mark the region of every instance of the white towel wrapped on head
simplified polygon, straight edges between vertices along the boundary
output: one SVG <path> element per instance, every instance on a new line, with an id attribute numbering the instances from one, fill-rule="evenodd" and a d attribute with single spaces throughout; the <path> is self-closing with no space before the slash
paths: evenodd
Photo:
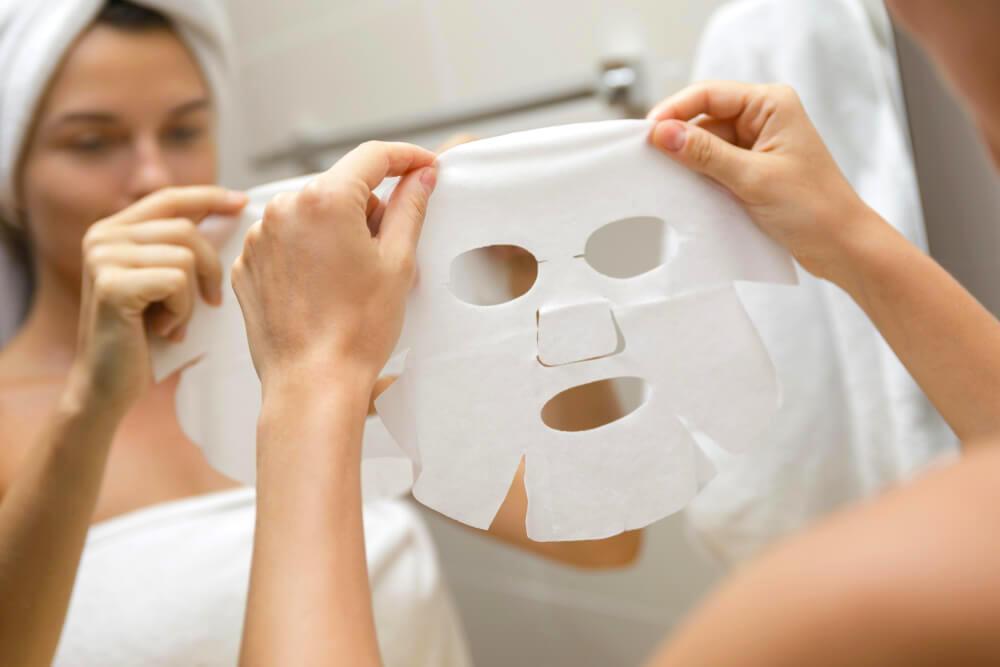
<path id="1" fill-rule="evenodd" d="M 90 26 L 105 4 L 105 0 L 0 0 L 0 217 L 15 222 L 16 193 L 14 186 L 16 167 L 39 102 L 64 55 L 77 38 Z M 160 12 L 170 20 L 179 36 L 196 57 L 212 90 L 214 103 L 221 112 L 229 102 L 228 89 L 233 66 L 229 26 L 223 4 L 216 0 L 136 0 L 135 4 Z"/>

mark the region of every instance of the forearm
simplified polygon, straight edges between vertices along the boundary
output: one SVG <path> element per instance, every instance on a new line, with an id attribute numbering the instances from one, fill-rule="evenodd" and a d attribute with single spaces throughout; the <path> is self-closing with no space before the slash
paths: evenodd
<path id="1" fill-rule="evenodd" d="M 91 392 L 72 389 L 72 382 L 47 427 L 20 466 L 0 505 L 0 664 L 23 665 L 49 665 L 56 648 L 72 590 L 80 557 L 96 504 L 109 449 L 120 416 L 91 403 Z"/>
<path id="2" fill-rule="evenodd" d="M 266 388 L 258 437 L 257 523 L 241 665 L 307 664 L 314 665 L 379 665 L 364 542 L 360 480 L 361 440 L 368 399 L 365 383 L 329 382 L 319 391 L 309 391 L 305 383 Z"/>
<path id="3" fill-rule="evenodd" d="M 939 411 L 962 441 L 979 440 L 1000 434 L 1000 323 L 941 267 L 876 216 L 871 224 L 859 226 L 867 230 L 849 243 L 835 282 L 849 293 L 864 310 Z"/>

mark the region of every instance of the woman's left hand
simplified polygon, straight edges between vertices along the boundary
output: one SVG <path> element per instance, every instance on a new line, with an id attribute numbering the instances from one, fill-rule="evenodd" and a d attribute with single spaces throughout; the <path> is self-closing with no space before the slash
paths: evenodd
<path id="1" fill-rule="evenodd" d="M 391 353 L 401 331 L 406 297 L 415 276 L 414 255 L 428 201 L 436 180 L 435 153 L 409 144 L 369 142 L 359 146 L 297 193 L 281 194 L 269 203 L 262 219 L 249 230 L 242 253 L 233 266 L 232 281 L 244 315 L 252 357 L 265 391 L 272 380 L 290 380 L 297 385 L 312 378 L 348 377 L 371 387 Z M 403 176 L 388 202 L 382 204 L 372 191 L 388 176 Z"/>

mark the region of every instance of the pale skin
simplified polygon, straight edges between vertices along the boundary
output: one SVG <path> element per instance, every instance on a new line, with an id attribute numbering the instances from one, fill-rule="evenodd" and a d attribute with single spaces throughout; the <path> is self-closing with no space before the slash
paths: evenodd
<path id="1" fill-rule="evenodd" d="M 246 203 L 245 195 L 212 185 L 216 174 L 215 119 L 209 91 L 194 58 L 170 30 L 130 32 L 97 25 L 86 32 L 67 53 L 38 110 L 18 174 L 19 200 L 32 241 L 38 283 L 27 322 L 0 354 L 0 665 L 48 665 L 55 651 L 88 528 L 93 523 L 158 503 L 228 489 L 237 485 L 211 468 L 177 424 L 173 402 L 177 376 L 157 385 L 151 381 L 148 344 L 151 338 L 181 339 L 194 301 L 219 302 L 221 269 L 215 252 L 198 232 L 198 223 L 209 214 L 237 214 Z M 551 549 L 526 540 L 516 487 L 491 533 L 526 549 L 580 567 L 618 567 L 636 558 L 639 535 Z"/>
<path id="2" fill-rule="evenodd" d="M 1000 530 L 1000 324 L 942 269 L 898 235 L 851 191 L 790 88 L 711 81 L 684 90 L 654 108 L 652 143 L 684 165 L 720 183 L 741 200 L 758 226 L 790 251 L 805 269 L 842 287 L 863 308 L 966 446 L 963 460 L 833 518 L 775 548 L 735 573 L 684 623 L 648 664 L 657 667 L 740 666 L 993 665 L 1000 663 Z M 255 561 L 247 623 L 265 636 L 244 639 L 244 665 L 313 659 L 312 664 L 379 665 L 364 585 L 355 587 L 350 600 L 308 595 L 290 599 L 277 584 L 288 569 L 301 564 L 293 540 L 325 530 L 332 546 L 327 553 L 308 556 L 322 587 L 336 580 L 365 583 L 364 560 L 348 545 L 361 544 L 358 453 L 367 392 L 355 385 L 332 391 L 322 400 L 307 388 L 312 364 L 357 364 L 356 377 L 372 384 L 394 340 L 372 341 L 361 333 L 399 308 L 412 272 L 412 258 L 393 253 L 372 258 L 372 283 L 360 292 L 315 290 L 302 301 L 321 304 L 355 326 L 344 327 L 337 351 L 316 351 L 297 327 L 293 304 L 269 296 L 276 266 L 306 256 L 300 234 L 379 247 L 365 223 L 366 198 L 357 178 L 334 168 L 308 197 L 311 202 L 325 201 L 324 214 L 308 203 L 289 200 L 269 218 L 241 260 L 240 277 L 236 281 L 257 366 L 265 386 L 265 415 L 260 427 L 259 473 L 283 482 L 260 487 L 274 511 L 260 514 L 259 521 L 274 521 L 257 548 L 265 557 Z M 890 5 L 898 17 L 913 30 L 967 98 L 993 154 L 1000 157 L 1000 87 L 994 79 L 1000 48 L 986 27 L 1000 25 L 1000 5 L 978 0 L 950 3 L 897 0 Z M 429 168 L 430 157 L 402 145 L 369 146 L 352 158 L 362 174 L 389 172 L 387 165 L 408 164 L 411 193 Z M 279 604 L 345 629 L 328 639 L 268 631 L 268 617 Z M 337 509 L 328 501 L 311 513 L 293 511 L 302 479 L 341 493 Z M 310 284 L 338 284 L 334 263 L 307 260 L 297 265 L 319 278 Z M 420 229 L 422 206 L 413 206 L 401 226 L 408 240 Z M 311 457 L 346 464 L 321 466 L 322 479 L 303 461 Z M 356 345 L 371 355 L 351 354 Z"/>

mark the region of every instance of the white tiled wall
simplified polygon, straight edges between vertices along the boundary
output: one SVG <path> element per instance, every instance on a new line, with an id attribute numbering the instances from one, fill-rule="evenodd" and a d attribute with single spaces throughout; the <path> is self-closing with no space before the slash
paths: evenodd
<path id="1" fill-rule="evenodd" d="M 343 131 L 487 100 L 498 100 L 593 74 L 603 58 L 638 54 L 647 68 L 647 95 L 652 102 L 683 84 L 698 32 L 717 0 L 228 0 L 242 52 L 244 135 L 241 147 L 250 156 L 283 147 L 303 128 Z M 462 611 L 477 665 L 484 667 L 637 665 L 719 574 L 686 540 L 681 519 L 673 516 L 648 530 L 642 561 L 627 573 L 583 574 L 513 551 L 427 512 L 448 577 Z M 409 138 L 432 147 L 454 129 L 485 136 L 518 129 L 613 117 L 616 113 L 598 100 L 587 100 Z M 297 173 L 294 163 L 261 170 L 249 164 L 233 180 L 245 186 Z"/>

